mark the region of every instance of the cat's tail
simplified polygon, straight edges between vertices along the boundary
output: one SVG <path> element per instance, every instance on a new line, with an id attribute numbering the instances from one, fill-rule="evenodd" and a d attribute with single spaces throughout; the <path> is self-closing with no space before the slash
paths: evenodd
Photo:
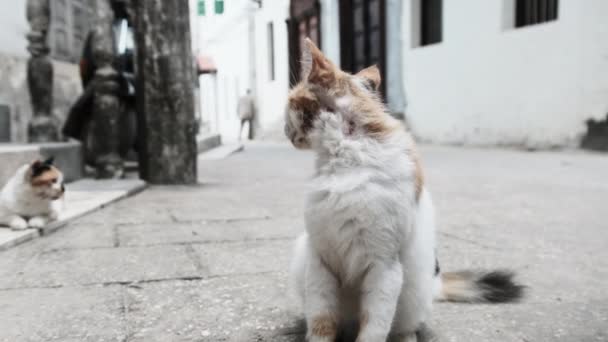
<path id="1" fill-rule="evenodd" d="M 440 273 L 437 277 L 437 283 L 435 299 L 439 301 L 476 303 L 498 303 L 515 302 L 521 299 L 524 294 L 525 286 L 519 284 L 514 281 L 514 273 L 510 271 L 500 270 L 493 271 L 465 271 Z"/>

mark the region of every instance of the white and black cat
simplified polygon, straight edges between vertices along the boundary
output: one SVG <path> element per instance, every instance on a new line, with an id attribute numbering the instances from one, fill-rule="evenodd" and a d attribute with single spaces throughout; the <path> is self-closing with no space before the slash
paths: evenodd
<path id="1" fill-rule="evenodd" d="M 38 160 L 30 164 L 24 165 L 18 169 L 13 177 L 9 180 L 0 193 L 0 226 L 7 226 L 14 230 L 21 230 L 29 228 L 42 228 L 49 222 L 57 219 L 63 204 L 63 196 L 65 192 L 62 172 L 53 165 L 53 157 L 43 161 Z"/>

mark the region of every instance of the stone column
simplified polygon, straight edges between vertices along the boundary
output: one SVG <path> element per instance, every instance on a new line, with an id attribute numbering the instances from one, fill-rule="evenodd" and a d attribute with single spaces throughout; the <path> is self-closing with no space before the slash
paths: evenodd
<path id="1" fill-rule="evenodd" d="M 92 49 L 94 62 L 97 68 L 93 82 L 95 86 L 92 113 L 92 125 L 90 133 L 92 137 L 92 152 L 95 157 L 96 178 L 119 178 L 123 176 L 124 170 L 123 161 L 120 155 L 120 116 L 122 112 L 121 102 L 119 96 L 120 86 L 118 73 L 113 65 L 115 54 L 115 47 L 112 23 L 114 16 L 109 0 L 97 0 L 95 5 L 96 17 L 96 23 L 93 29 Z"/>
<path id="2" fill-rule="evenodd" d="M 197 182 L 197 166 L 196 127 L 194 109 L 192 54 L 190 36 L 188 1 L 162 0 L 151 1 L 147 0 L 135 0 L 135 31 L 137 51 L 139 136 L 140 140 L 139 163 L 141 177 L 152 184 L 192 184 Z"/>
<path id="3" fill-rule="evenodd" d="M 58 121 L 52 116 L 53 93 L 53 65 L 48 55 L 50 51 L 47 41 L 47 37 L 50 21 L 50 7 L 49 0 L 27 0 L 26 14 L 30 27 L 30 32 L 26 35 L 29 42 L 28 49 L 32 57 L 28 60 L 27 73 L 27 79 L 31 100 L 33 115 L 28 127 L 29 142 L 46 142 L 59 140 L 59 136 Z"/>

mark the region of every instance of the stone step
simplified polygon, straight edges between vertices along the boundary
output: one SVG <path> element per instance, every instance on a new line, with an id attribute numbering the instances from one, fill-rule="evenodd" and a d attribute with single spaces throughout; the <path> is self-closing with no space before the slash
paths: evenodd
<path id="1" fill-rule="evenodd" d="M 44 143 L 36 144 L 18 144 L 6 143 L 0 144 L 0 187 L 3 187 L 6 183 L 14 174 L 19 167 L 36 159 L 41 158 L 47 158 L 53 156 L 56 164 L 64 174 L 65 179 L 68 183 L 83 178 L 83 162 L 82 147 L 79 142 L 72 141 L 70 142 Z"/>
<path id="2" fill-rule="evenodd" d="M 233 154 L 244 150 L 244 145 L 241 143 L 231 143 L 233 144 L 228 144 L 217 147 L 208 151 L 204 153 L 199 154 L 198 159 L 204 161 L 215 160 L 219 160 L 224 159 Z"/>
<path id="3" fill-rule="evenodd" d="M 117 201 L 135 194 L 145 189 L 147 183 L 137 179 L 115 180 L 103 180 L 83 179 L 78 181 L 67 184 L 66 187 L 65 208 L 57 221 L 53 222 L 41 229 L 29 229 L 22 231 L 13 231 L 7 228 L 0 227 L 0 251 L 10 248 L 27 241 L 52 232 L 64 226 L 70 222 L 78 218 L 95 211 Z"/>

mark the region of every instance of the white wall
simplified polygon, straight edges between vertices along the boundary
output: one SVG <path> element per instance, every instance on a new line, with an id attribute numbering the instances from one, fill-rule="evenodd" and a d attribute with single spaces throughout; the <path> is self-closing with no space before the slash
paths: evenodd
<path id="1" fill-rule="evenodd" d="M 444 0 L 443 43 L 424 47 L 413 47 L 416 33 L 413 29 L 412 10 L 417 0 L 411 0 L 404 3 L 403 14 L 404 83 L 408 96 L 407 119 L 414 133 L 422 140 L 439 143 L 486 145 L 513 145 L 539 148 L 575 144 L 586 129 L 584 121 L 591 117 L 603 117 L 608 111 L 608 21 L 608 0 L 560 0 L 559 17 L 557 21 L 516 29 L 511 26 L 514 0 Z"/>
<path id="2" fill-rule="evenodd" d="M 26 19 L 26 5 L 25 1 L 5 0 L 0 0 L 0 13 L 2 13 L 0 24 L 0 53 L 13 56 L 24 57 L 29 55 L 26 49 L 27 43 L 26 35 L 30 29 Z"/>
<path id="3" fill-rule="evenodd" d="M 286 20 L 289 15 L 289 0 L 274 0 L 270 6 L 270 1 L 264 1 L 264 7 L 257 12 L 256 19 L 256 55 L 258 116 L 259 134 L 264 135 L 264 130 L 273 129 L 279 121 L 282 128 L 286 102 L 289 89 L 289 59 L 288 36 Z M 275 76 L 274 80 L 270 80 L 270 56 L 268 26 L 269 22 L 273 22 L 274 34 L 274 54 Z"/>

